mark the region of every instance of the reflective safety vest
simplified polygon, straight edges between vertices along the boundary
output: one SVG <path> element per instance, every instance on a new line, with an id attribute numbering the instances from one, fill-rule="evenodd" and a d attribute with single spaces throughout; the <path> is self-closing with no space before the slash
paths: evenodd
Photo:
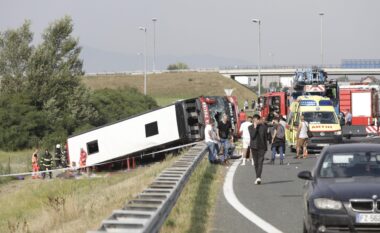
<path id="1" fill-rule="evenodd" d="M 50 153 L 46 154 L 44 154 L 43 159 L 43 165 L 45 168 L 49 168 L 50 170 L 52 159 L 52 157 Z"/>

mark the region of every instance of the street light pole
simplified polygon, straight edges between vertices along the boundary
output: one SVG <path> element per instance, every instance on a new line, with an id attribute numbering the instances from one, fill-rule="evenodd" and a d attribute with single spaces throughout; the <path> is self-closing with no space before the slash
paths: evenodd
<path id="1" fill-rule="evenodd" d="M 156 68 L 156 23 L 157 19 L 156 18 L 152 18 L 153 24 L 154 36 L 153 40 L 154 40 L 153 45 L 154 49 L 153 47 L 153 72 L 155 72 Z"/>
<path id="2" fill-rule="evenodd" d="M 139 27 L 139 30 L 144 31 L 145 42 L 144 43 L 144 95 L 148 94 L 147 93 L 147 28 L 145 27 Z"/>
<path id="3" fill-rule="evenodd" d="M 252 22 L 257 23 L 258 23 L 258 76 L 259 86 L 258 91 L 259 97 L 261 94 L 261 68 L 260 64 L 261 54 L 261 34 L 260 36 L 261 30 L 261 20 L 257 19 L 252 19 Z"/>
<path id="4" fill-rule="evenodd" d="M 320 38 L 321 36 L 320 41 L 320 48 L 321 64 L 321 68 L 323 67 L 324 63 L 323 45 L 323 18 L 324 14 L 322 11 L 320 14 L 319 12 L 320 18 Z"/>
<path id="5" fill-rule="evenodd" d="M 141 68 L 141 72 L 142 72 L 144 64 L 143 58 L 144 60 L 143 55 L 143 53 L 142 52 L 138 52 L 137 54 L 138 58 L 138 66 L 140 70 Z"/>

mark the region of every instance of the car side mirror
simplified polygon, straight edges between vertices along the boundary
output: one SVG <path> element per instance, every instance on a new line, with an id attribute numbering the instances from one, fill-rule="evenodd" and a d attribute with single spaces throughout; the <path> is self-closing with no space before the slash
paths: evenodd
<path id="1" fill-rule="evenodd" d="M 306 180 L 311 180 L 313 179 L 312 175 L 310 171 L 300 171 L 302 172 L 298 173 L 298 178 Z"/>

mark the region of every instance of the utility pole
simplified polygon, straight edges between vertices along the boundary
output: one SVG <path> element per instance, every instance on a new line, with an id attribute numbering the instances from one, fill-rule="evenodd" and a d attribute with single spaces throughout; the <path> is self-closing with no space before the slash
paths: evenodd
<path id="1" fill-rule="evenodd" d="M 139 30 L 144 31 L 145 42 L 144 43 L 144 95 L 148 94 L 147 93 L 147 28 L 145 27 L 139 27 Z"/>
<path id="2" fill-rule="evenodd" d="M 153 24 L 154 35 L 153 42 L 153 72 L 157 71 L 156 70 L 156 24 L 157 18 L 152 18 Z"/>

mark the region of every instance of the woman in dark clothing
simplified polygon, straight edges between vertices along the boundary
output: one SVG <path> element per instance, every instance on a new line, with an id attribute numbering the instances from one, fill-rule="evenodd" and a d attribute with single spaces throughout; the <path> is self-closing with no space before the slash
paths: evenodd
<path id="1" fill-rule="evenodd" d="M 279 119 L 277 118 L 276 117 L 273 121 L 273 127 L 271 132 L 272 138 L 272 143 L 271 147 L 272 155 L 271 163 L 274 164 L 275 159 L 277 152 L 278 151 L 279 151 L 280 157 L 280 165 L 284 164 L 283 163 L 285 147 L 285 130 L 281 124 L 279 124 Z"/>

